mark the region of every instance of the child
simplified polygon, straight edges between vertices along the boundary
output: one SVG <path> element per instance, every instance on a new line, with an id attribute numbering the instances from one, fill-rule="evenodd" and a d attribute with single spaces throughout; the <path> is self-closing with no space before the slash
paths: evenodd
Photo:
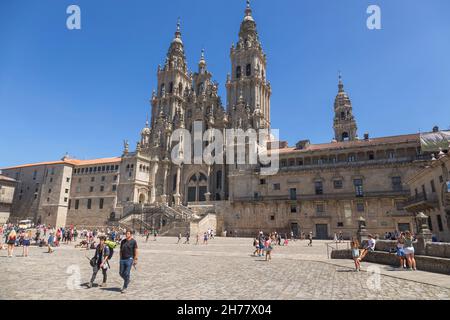
<path id="1" fill-rule="evenodd" d="M 271 251 L 273 250 L 272 243 L 269 237 L 267 237 L 266 236 L 264 245 L 266 252 L 266 261 L 270 261 L 271 259 Z"/>
<path id="2" fill-rule="evenodd" d="M 284 244 L 282 245 L 287 246 L 289 241 L 287 238 L 286 238 L 285 237 Z"/>
<path id="3" fill-rule="evenodd" d="M 253 247 L 254 245 L 255 250 L 253 254 L 253 256 L 256 256 L 258 254 L 259 257 L 260 255 L 259 243 L 258 238 L 255 238 L 253 242 Z"/>
<path id="4" fill-rule="evenodd" d="M 353 238 L 351 242 L 351 247 L 352 257 L 354 261 L 356 270 L 354 271 L 361 271 L 360 266 L 360 261 L 358 258 L 360 257 L 359 244 L 358 240 L 357 240 Z"/>

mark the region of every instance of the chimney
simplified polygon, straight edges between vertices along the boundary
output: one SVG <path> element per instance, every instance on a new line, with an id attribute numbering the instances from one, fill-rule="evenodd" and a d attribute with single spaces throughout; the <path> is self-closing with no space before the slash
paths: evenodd
<path id="1" fill-rule="evenodd" d="M 369 140 L 369 133 L 365 133 L 364 136 L 364 140 L 367 141 Z"/>

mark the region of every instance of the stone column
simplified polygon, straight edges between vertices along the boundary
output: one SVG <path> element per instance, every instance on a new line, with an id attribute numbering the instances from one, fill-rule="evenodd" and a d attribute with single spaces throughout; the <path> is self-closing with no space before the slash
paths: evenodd
<path id="1" fill-rule="evenodd" d="M 163 169 L 164 174 L 163 177 L 163 193 L 161 196 L 161 201 L 163 204 L 167 204 L 168 203 L 167 194 L 167 179 L 169 163 L 170 161 L 166 158 L 165 160 L 164 158 Z"/>
<path id="2" fill-rule="evenodd" d="M 155 203 L 156 199 L 156 176 L 158 169 L 158 159 L 156 158 L 154 159 L 152 159 L 152 171 L 151 175 L 152 183 L 150 203 Z"/>
<path id="3" fill-rule="evenodd" d="M 205 194 L 205 198 L 206 202 L 209 202 L 211 200 L 210 185 L 212 179 L 210 179 L 211 171 L 211 166 L 208 166 L 207 169 L 207 192 Z"/>
<path id="4" fill-rule="evenodd" d="M 415 253 L 419 255 L 426 255 L 426 247 L 427 243 L 431 243 L 432 241 L 432 234 L 428 226 L 428 216 L 427 216 L 422 212 L 420 212 L 416 217 L 417 224 L 419 229 L 419 231 L 416 237 L 417 241 L 417 243 L 415 249 Z"/>
<path id="5" fill-rule="evenodd" d="M 220 194 L 222 202 L 224 199 L 225 201 L 225 176 L 226 178 L 225 172 L 226 168 L 225 164 L 222 164 L 222 174 L 221 179 L 222 177 L 221 184 L 221 190 Z"/>
<path id="6" fill-rule="evenodd" d="M 181 203 L 180 185 L 181 175 L 181 166 L 177 166 L 177 171 L 176 188 L 176 193 L 174 196 L 175 202 L 175 206 L 179 206 Z"/>

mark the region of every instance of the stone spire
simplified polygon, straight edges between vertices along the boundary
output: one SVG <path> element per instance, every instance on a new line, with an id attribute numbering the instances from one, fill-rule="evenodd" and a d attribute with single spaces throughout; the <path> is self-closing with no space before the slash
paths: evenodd
<path id="1" fill-rule="evenodd" d="M 172 41 L 168 51 L 166 59 L 165 68 L 167 70 L 177 69 L 186 70 L 186 59 L 185 55 L 183 42 L 181 36 L 181 27 L 180 18 L 178 18 L 176 30 Z"/>
<path id="2" fill-rule="evenodd" d="M 352 109 L 352 105 L 350 99 L 348 95 L 344 90 L 344 86 L 341 73 L 339 71 L 338 89 L 338 93 L 335 99 L 334 106 L 335 115 L 334 119 L 334 123 L 333 127 L 335 132 L 335 139 L 339 142 L 348 140 L 352 141 L 357 139 L 357 127 L 356 122 L 353 115 Z"/>
<path id="3" fill-rule="evenodd" d="M 206 67 L 207 63 L 206 65 L 205 54 L 205 50 L 203 49 L 202 48 L 201 55 L 199 62 L 199 70 L 200 74 L 203 70 L 203 72 L 206 71 Z"/>

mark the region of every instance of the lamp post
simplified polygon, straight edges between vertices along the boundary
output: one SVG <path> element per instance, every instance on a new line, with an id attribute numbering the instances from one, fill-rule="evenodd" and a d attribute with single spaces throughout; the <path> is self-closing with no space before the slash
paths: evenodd
<path id="1" fill-rule="evenodd" d="M 428 216 L 426 216 L 423 212 L 419 212 L 416 216 L 416 222 L 418 226 L 418 233 L 416 237 L 417 238 L 416 253 L 420 255 L 421 254 L 426 254 L 426 247 L 427 243 L 432 241 L 432 234 L 428 226 Z"/>
<path id="2" fill-rule="evenodd" d="M 358 226 L 357 237 L 360 244 L 362 244 L 362 242 L 368 239 L 368 233 L 366 229 L 366 220 L 363 218 L 365 217 L 360 216 L 358 219 Z"/>

